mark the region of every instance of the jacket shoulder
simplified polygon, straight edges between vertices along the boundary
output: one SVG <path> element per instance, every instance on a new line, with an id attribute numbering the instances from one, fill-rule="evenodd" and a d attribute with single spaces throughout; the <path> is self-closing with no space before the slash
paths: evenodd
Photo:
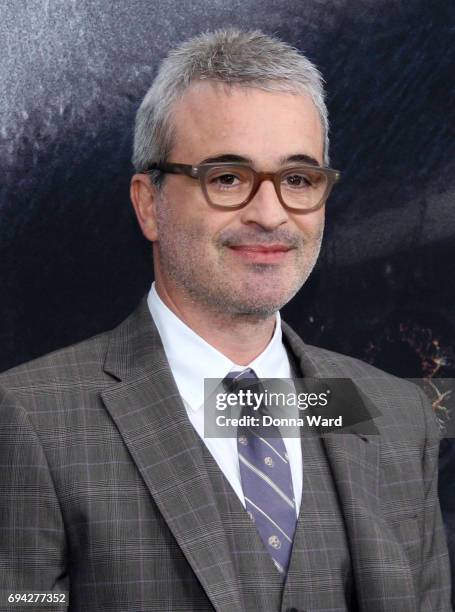
<path id="1" fill-rule="evenodd" d="M 377 408 L 382 417 L 376 420 L 376 423 L 396 431 L 402 431 L 409 428 L 418 432 L 425 431 L 429 426 L 435 436 L 438 429 L 429 399 L 415 382 L 397 377 L 359 359 L 305 343 L 286 323 L 283 327 L 284 334 L 292 349 L 294 354 L 300 361 L 302 371 L 305 376 L 324 378 L 350 379 L 356 386 Z"/>
<path id="2" fill-rule="evenodd" d="M 61 348 L 5 371 L 0 374 L 0 387 L 10 390 L 32 388 L 36 389 L 43 385 L 62 383 L 69 385 L 83 381 L 95 381 L 107 378 L 103 371 L 103 365 L 111 331 L 107 331 L 71 345 Z"/>
<path id="3" fill-rule="evenodd" d="M 316 361 L 324 361 L 329 362 L 338 368 L 343 371 L 348 371 L 357 378 L 378 378 L 397 383 L 403 382 L 409 384 L 408 382 L 392 374 L 380 369 L 373 365 L 358 358 L 347 355 L 312 345 L 305 344 L 305 350 L 310 358 Z"/>
<path id="4" fill-rule="evenodd" d="M 338 373 L 339 377 L 345 377 L 354 381 L 357 386 L 365 391 L 369 396 L 373 396 L 386 402 L 389 397 L 395 402 L 400 398 L 416 401 L 420 404 L 420 397 L 422 393 L 416 384 L 408 380 L 396 376 L 390 373 L 384 371 L 360 359 L 310 345 L 305 345 L 305 349 L 309 358 L 319 362 L 330 362 L 333 372 Z"/>
<path id="5" fill-rule="evenodd" d="M 295 356 L 299 359 L 303 360 L 304 364 L 311 373 L 315 372 L 319 375 L 328 377 L 345 376 L 351 378 L 381 378 L 396 382 L 406 382 L 401 379 L 374 366 L 358 358 L 353 357 L 320 347 L 305 343 L 302 339 L 288 324 L 283 321 L 282 326 L 284 334 L 284 338 L 289 344 Z"/>

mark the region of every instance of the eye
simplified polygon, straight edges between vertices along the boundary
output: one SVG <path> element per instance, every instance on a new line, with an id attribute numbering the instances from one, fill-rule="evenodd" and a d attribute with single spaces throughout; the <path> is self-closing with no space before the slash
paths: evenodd
<path id="1" fill-rule="evenodd" d="M 245 178 L 241 172 L 235 172 L 224 169 L 217 172 L 213 172 L 208 178 L 208 184 L 209 188 L 213 189 L 217 189 L 220 191 L 230 191 L 241 187 L 245 185 Z"/>
<path id="2" fill-rule="evenodd" d="M 300 189 L 313 186 L 313 182 L 310 177 L 304 174 L 300 173 L 294 173 L 287 175 L 283 178 L 284 185 L 291 188 Z"/>
<path id="3" fill-rule="evenodd" d="M 251 171 L 248 167 L 237 166 L 233 164 L 233 165 L 218 165 L 209 169 L 205 178 L 207 187 L 213 190 L 228 192 L 236 192 L 243 189 L 251 185 L 253 178 Z"/>
<path id="4" fill-rule="evenodd" d="M 225 186 L 232 186 L 236 184 L 239 180 L 239 178 L 233 174 L 229 173 L 227 173 L 214 177 L 211 182 L 216 182 L 220 185 Z"/>

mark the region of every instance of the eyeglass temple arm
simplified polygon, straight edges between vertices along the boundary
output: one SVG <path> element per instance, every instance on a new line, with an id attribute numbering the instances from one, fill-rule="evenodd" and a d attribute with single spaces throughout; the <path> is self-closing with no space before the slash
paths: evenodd
<path id="1" fill-rule="evenodd" d="M 192 178 L 199 178 L 198 168 L 191 165 L 186 164 L 172 163 L 156 163 L 150 165 L 143 173 L 149 173 L 158 170 L 167 173 L 184 175 L 188 176 Z"/>

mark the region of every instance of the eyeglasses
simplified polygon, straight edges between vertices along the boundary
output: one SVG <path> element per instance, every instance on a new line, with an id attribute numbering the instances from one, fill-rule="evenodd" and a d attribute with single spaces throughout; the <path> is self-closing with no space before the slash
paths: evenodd
<path id="1" fill-rule="evenodd" d="M 220 162 L 218 163 L 205 163 L 195 166 L 177 163 L 164 163 L 152 164 L 141 173 L 149 174 L 156 170 L 166 173 L 183 175 L 199 180 L 204 195 L 209 205 L 223 209 L 239 209 L 247 205 L 255 195 L 264 180 L 272 180 L 279 200 L 284 207 L 295 212 L 308 213 L 316 210 L 322 207 L 326 201 L 334 184 L 339 180 L 341 173 L 334 169 L 301 163 L 280 170 L 274 173 L 258 172 L 248 165 L 241 163 Z"/>

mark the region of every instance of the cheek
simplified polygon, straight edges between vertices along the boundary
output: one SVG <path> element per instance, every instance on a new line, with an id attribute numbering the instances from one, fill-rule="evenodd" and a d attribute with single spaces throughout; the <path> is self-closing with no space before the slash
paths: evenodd
<path id="1" fill-rule="evenodd" d="M 225 212 L 217 211 L 211 208 L 205 202 L 201 203 L 196 197 L 185 199 L 179 192 L 179 199 L 171 199 L 171 194 L 163 194 L 156 206 L 156 217 L 158 232 L 158 240 L 163 244 L 173 245 L 180 250 L 187 248 L 191 242 L 193 248 L 204 252 L 210 244 L 216 244 L 217 236 L 232 220 Z"/>
<path id="2" fill-rule="evenodd" d="M 206 204 L 201 202 L 195 189 L 176 187 L 173 183 L 169 182 L 162 189 L 159 200 L 157 202 L 156 215 L 158 228 L 161 234 L 160 240 L 171 239 L 178 234 L 187 233 L 193 234 L 196 231 L 202 231 L 204 226 L 204 220 L 206 216 Z"/>
<path id="3" fill-rule="evenodd" d="M 294 216 L 294 221 L 300 232 L 309 239 L 317 240 L 321 238 L 323 233 L 325 222 L 325 213 L 324 209 L 296 218 Z"/>
<path id="4" fill-rule="evenodd" d="M 204 248 L 203 246 L 207 241 L 207 230 L 203 218 L 190 214 L 185 205 L 179 206 L 170 206 L 167 202 L 163 202 L 157 208 L 157 220 L 158 240 L 161 250 L 167 252 L 169 256 L 178 257 L 187 257 L 191 253 L 195 253 Z"/>

